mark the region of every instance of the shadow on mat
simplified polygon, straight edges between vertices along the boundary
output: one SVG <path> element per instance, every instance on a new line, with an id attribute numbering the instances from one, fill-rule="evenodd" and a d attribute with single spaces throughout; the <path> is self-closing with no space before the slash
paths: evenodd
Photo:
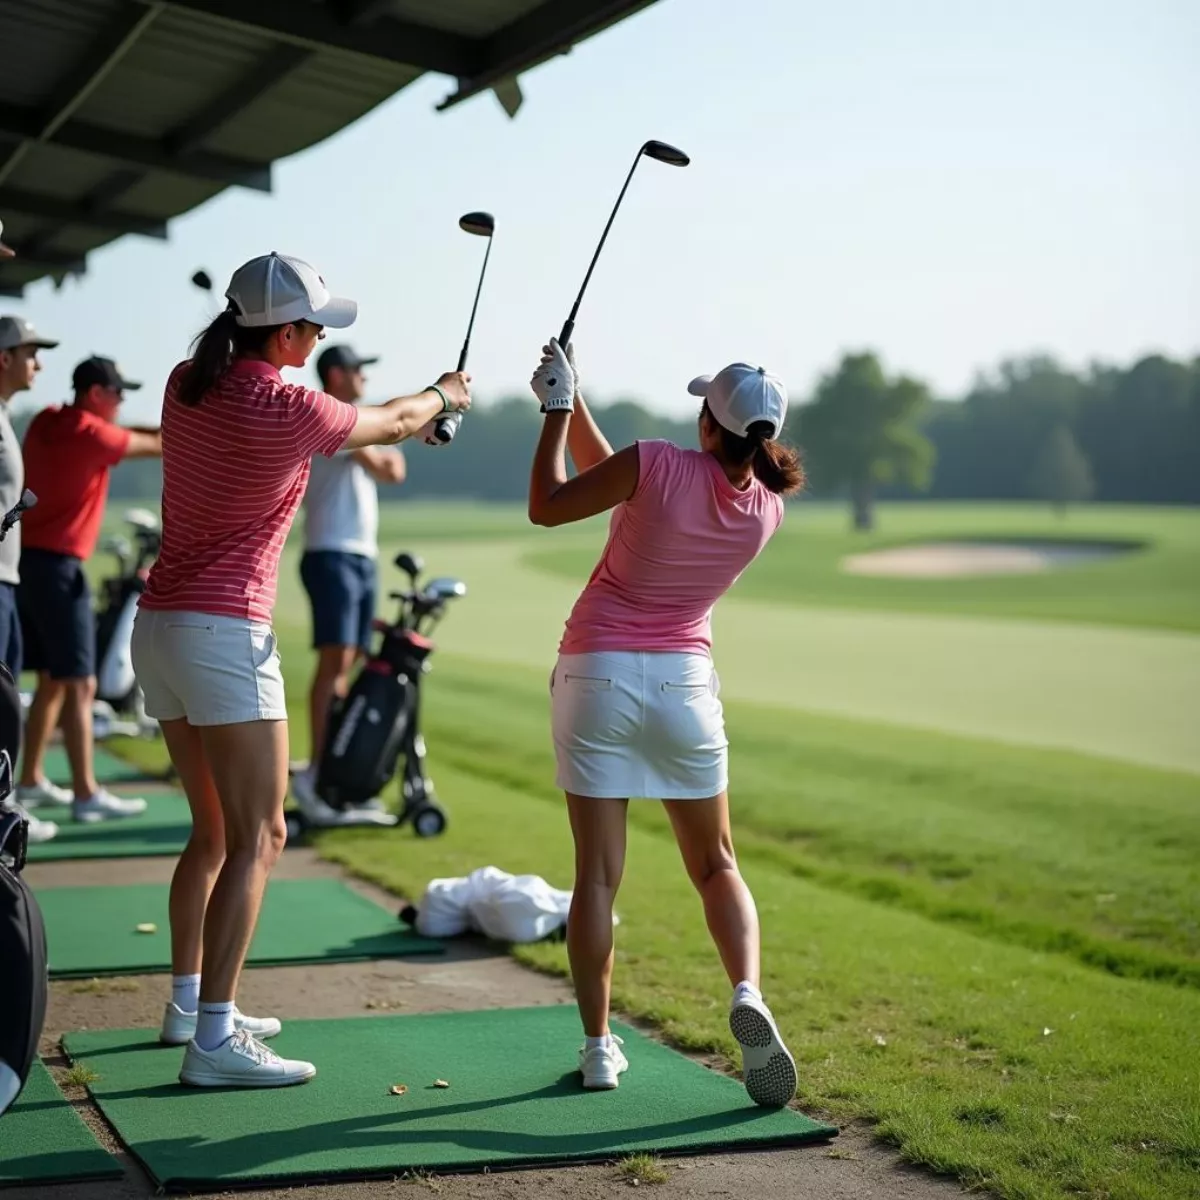
<path id="1" fill-rule="evenodd" d="M 53 1152 L 53 1170 L 47 1171 L 46 1152 L 22 1157 L 7 1157 L 0 1161 L 0 1188 L 16 1184 L 42 1185 L 79 1182 L 88 1180 L 119 1177 L 124 1173 L 118 1163 L 102 1149 L 96 1147 L 86 1150 Z"/>
<path id="2" fill-rule="evenodd" d="M 478 1152 L 480 1167 L 488 1161 L 581 1159 L 600 1157 L 618 1150 L 659 1147 L 680 1136 L 700 1137 L 715 1147 L 752 1136 L 755 1122 L 778 1113 L 746 1103 L 724 1112 L 620 1129 L 542 1134 L 516 1128 L 486 1129 L 444 1128 L 447 1118 L 536 1101 L 603 1103 L 603 1099 L 582 1090 L 574 1070 L 550 1085 L 506 1098 L 491 1098 L 411 1112 L 375 1113 L 285 1130 L 260 1130 L 225 1139 L 210 1134 L 153 1140 L 133 1137 L 115 1121 L 119 1134 L 161 1182 L 210 1180 L 218 1182 L 251 1172 L 275 1178 L 356 1174 L 423 1167 L 466 1166 L 433 1154 L 426 1158 L 410 1153 L 416 1145 Z M 109 1101 L 185 1095 L 193 1089 L 165 1085 L 103 1094 L 102 1107 Z M 393 1161 L 371 1153 L 365 1160 L 347 1162 L 340 1167 L 313 1160 L 315 1156 L 335 1155 L 356 1157 L 359 1151 L 394 1145 L 399 1152 Z M 220 1164 L 220 1174 L 196 1173 L 187 1160 Z M 797 1127 L 795 1141 L 822 1140 L 811 1131 Z M 423 1122 L 437 1123 L 434 1129 L 413 1128 Z M 794 1139 L 772 1137 L 774 1143 Z M 282 1164 L 297 1160 L 290 1169 Z"/>
<path id="3" fill-rule="evenodd" d="M 59 822 L 59 831 L 54 840 L 30 847 L 30 858 L 38 850 L 53 851 L 56 846 L 100 846 L 108 843 L 136 841 L 153 845 L 169 846 L 181 850 L 186 845 L 191 829 L 190 823 L 148 824 L 133 825 L 132 821 L 146 818 L 130 818 L 123 822 L 108 822 L 98 825 L 76 825 L 68 821 L 63 822 L 63 811 L 43 808 L 35 811 L 35 815 Z"/>

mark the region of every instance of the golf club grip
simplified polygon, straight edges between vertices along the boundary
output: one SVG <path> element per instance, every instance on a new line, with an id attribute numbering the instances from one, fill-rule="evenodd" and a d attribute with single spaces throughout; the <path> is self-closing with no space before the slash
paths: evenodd
<path id="1" fill-rule="evenodd" d="M 456 423 L 448 416 L 442 416 L 436 421 L 435 428 L 435 436 L 441 443 L 449 443 L 455 435 L 456 429 Z"/>
<path id="2" fill-rule="evenodd" d="M 560 346 L 565 352 L 569 344 L 575 324 L 574 317 L 569 317 L 562 328 L 558 341 Z"/>

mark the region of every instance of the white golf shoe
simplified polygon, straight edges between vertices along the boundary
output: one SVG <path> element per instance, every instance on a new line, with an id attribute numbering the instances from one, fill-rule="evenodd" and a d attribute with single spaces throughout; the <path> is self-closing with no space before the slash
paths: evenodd
<path id="1" fill-rule="evenodd" d="M 119 797 L 102 787 L 87 800 L 75 800 L 72 807 L 73 820 L 83 823 L 93 823 L 135 816 L 145 812 L 147 806 L 145 799 L 137 798 Z"/>
<path id="2" fill-rule="evenodd" d="M 309 768 L 291 776 L 291 791 L 304 818 L 312 825 L 318 827 L 340 827 L 360 825 L 377 825 L 389 827 L 395 824 L 395 819 L 383 809 L 382 802 L 376 798 L 361 805 L 345 809 L 334 808 L 321 798 L 315 790 L 316 772 Z"/>
<path id="3" fill-rule="evenodd" d="M 178 1007 L 173 1001 L 167 1001 L 160 1031 L 160 1042 L 170 1045 L 185 1045 L 195 1037 L 199 1012 L 187 1012 Z M 278 1034 L 281 1030 L 281 1022 L 275 1017 L 257 1018 L 243 1014 L 235 1007 L 233 1011 L 234 1030 L 244 1030 L 256 1039 L 265 1040 Z"/>
<path id="4" fill-rule="evenodd" d="M 284 1059 L 244 1030 L 240 1029 L 213 1050 L 202 1050 L 193 1039 L 187 1044 L 179 1078 L 186 1085 L 201 1087 L 235 1087 L 258 1088 L 289 1086 L 306 1082 L 316 1075 L 315 1065 L 304 1061 Z"/>
<path id="5" fill-rule="evenodd" d="M 586 1044 L 579 1050 L 579 1069 L 583 1077 L 583 1086 L 588 1089 L 607 1090 L 619 1087 L 619 1075 L 628 1069 L 629 1063 L 621 1048 L 623 1041 L 618 1036 L 610 1034 L 608 1044 L 589 1048 Z"/>
<path id="6" fill-rule="evenodd" d="M 729 1017 L 730 1030 L 742 1049 L 744 1082 L 748 1093 L 755 1103 L 767 1107 L 785 1107 L 794 1098 L 798 1082 L 797 1068 L 793 1059 L 782 1040 L 770 1010 L 762 1000 L 747 993 L 735 994 Z"/>
<path id="7" fill-rule="evenodd" d="M 47 807 L 51 806 L 66 807 L 72 805 L 75 793 L 69 788 L 61 787 L 46 778 L 33 785 L 17 785 L 15 800 L 25 808 Z"/>
<path id="8" fill-rule="evenodd" d="M 28 812 L 20 803 L 5 805 L 8 810 L 14 811 L 27 822 L 27 838 L 28 844 L 38 844 L 48 842 L 56 836 L 59 830 L 59 825 L 55 821 L 41 819 Z"/>

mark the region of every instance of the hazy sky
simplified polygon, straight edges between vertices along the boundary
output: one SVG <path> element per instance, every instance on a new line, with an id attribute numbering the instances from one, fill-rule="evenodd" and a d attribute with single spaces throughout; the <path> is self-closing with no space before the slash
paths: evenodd
<path id="1" fill-rule="evenodd" d="M 240 261 L 274 249 L 314 261 L 334 290 L 361 303 L 351 343 L 384 358 L 370 378 L 374 398 L 414 390 L 455 364 L 484 244 L 458 231 L 457 216 L 474 208 L 493 211 L 498 227 L 469 363 L 480 399 L 526 389 L 542 341 L 561 326 L 634 152 L 647 137 L 677 143 L 693 157 L 686 171 L 642 163 L 586 295 L 574 337 L 586 391 L 601 399 L 630 394 L 663 411 L 691 412 L 686 380 L 740 358 L 768 366 L 801 398 L 843 350 L 869 347 L 950 395 L 1003 356 L 1045 349 L 1075 366 L 1155 351 L 1192 356 L 1200 342 L 1200 2 L 1173 0 L 660 0 L 644 11 L 522 78 L 526 104 L 511 122 L 489 93 L 440 115 L 433 110 L 453 81 L 429 75 L 329 141 L 276 166 L 274 194 L 232 190 L 172 224 L 168 243 L 129 237 L 90 256 L 89 275 L 57 292 L 45 281 L 0 308 L 23 313 L 64 344 L 47 355 L 34 399 L 43 405 L 67 397 L 71 366 L 90 352 L 109 353 L 146 386 L 123 419 L 156 420 L 165 376 L 213 308 L 187 278 L 205 265 L 221 290 Z"/>

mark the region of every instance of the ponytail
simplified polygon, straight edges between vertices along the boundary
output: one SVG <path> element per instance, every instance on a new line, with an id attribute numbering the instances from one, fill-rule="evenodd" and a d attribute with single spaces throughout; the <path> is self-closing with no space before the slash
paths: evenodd
<path id="1" fill-rule="evenodd" d="M 260 349 L 280 326 L 262 327 L 243 327 L 236 323 L 236 311 L 231 304 L 214 319 L 193 341 L 191 358 L 182 371 L 176 390 L 176 398 L 185 406 L 194 407 L 200 404 L 204 396 L 230 367 L 235 358 L 250 351 Z"/>
<path id="2" fill-rule="evenodd" d="M 799 492 L 805 486 L 805 476 L 798 451 L 771 437 L 772 425 L 766 421 L 759 421 L 751 425 L 744 437 L 726 429 L 716 422 L 705 402 L 700 410 L 719 432 L 722 457 L 727 463 L 742 467 L 751 462 L 754 475 L 770 492 L 786 496 Z"/>
<path id="3" fill-rule="evenodd" d="M 753 468 L 756 478 L 771 492 L 786 496 L 791 495 L 801 490 L 805 483 L 805 474 L 801 465 L 799 451 L 767 435 L 771 427 L 766 422 L 754 424 L 749 431 L 754 444 L 753 457 Z"/>

